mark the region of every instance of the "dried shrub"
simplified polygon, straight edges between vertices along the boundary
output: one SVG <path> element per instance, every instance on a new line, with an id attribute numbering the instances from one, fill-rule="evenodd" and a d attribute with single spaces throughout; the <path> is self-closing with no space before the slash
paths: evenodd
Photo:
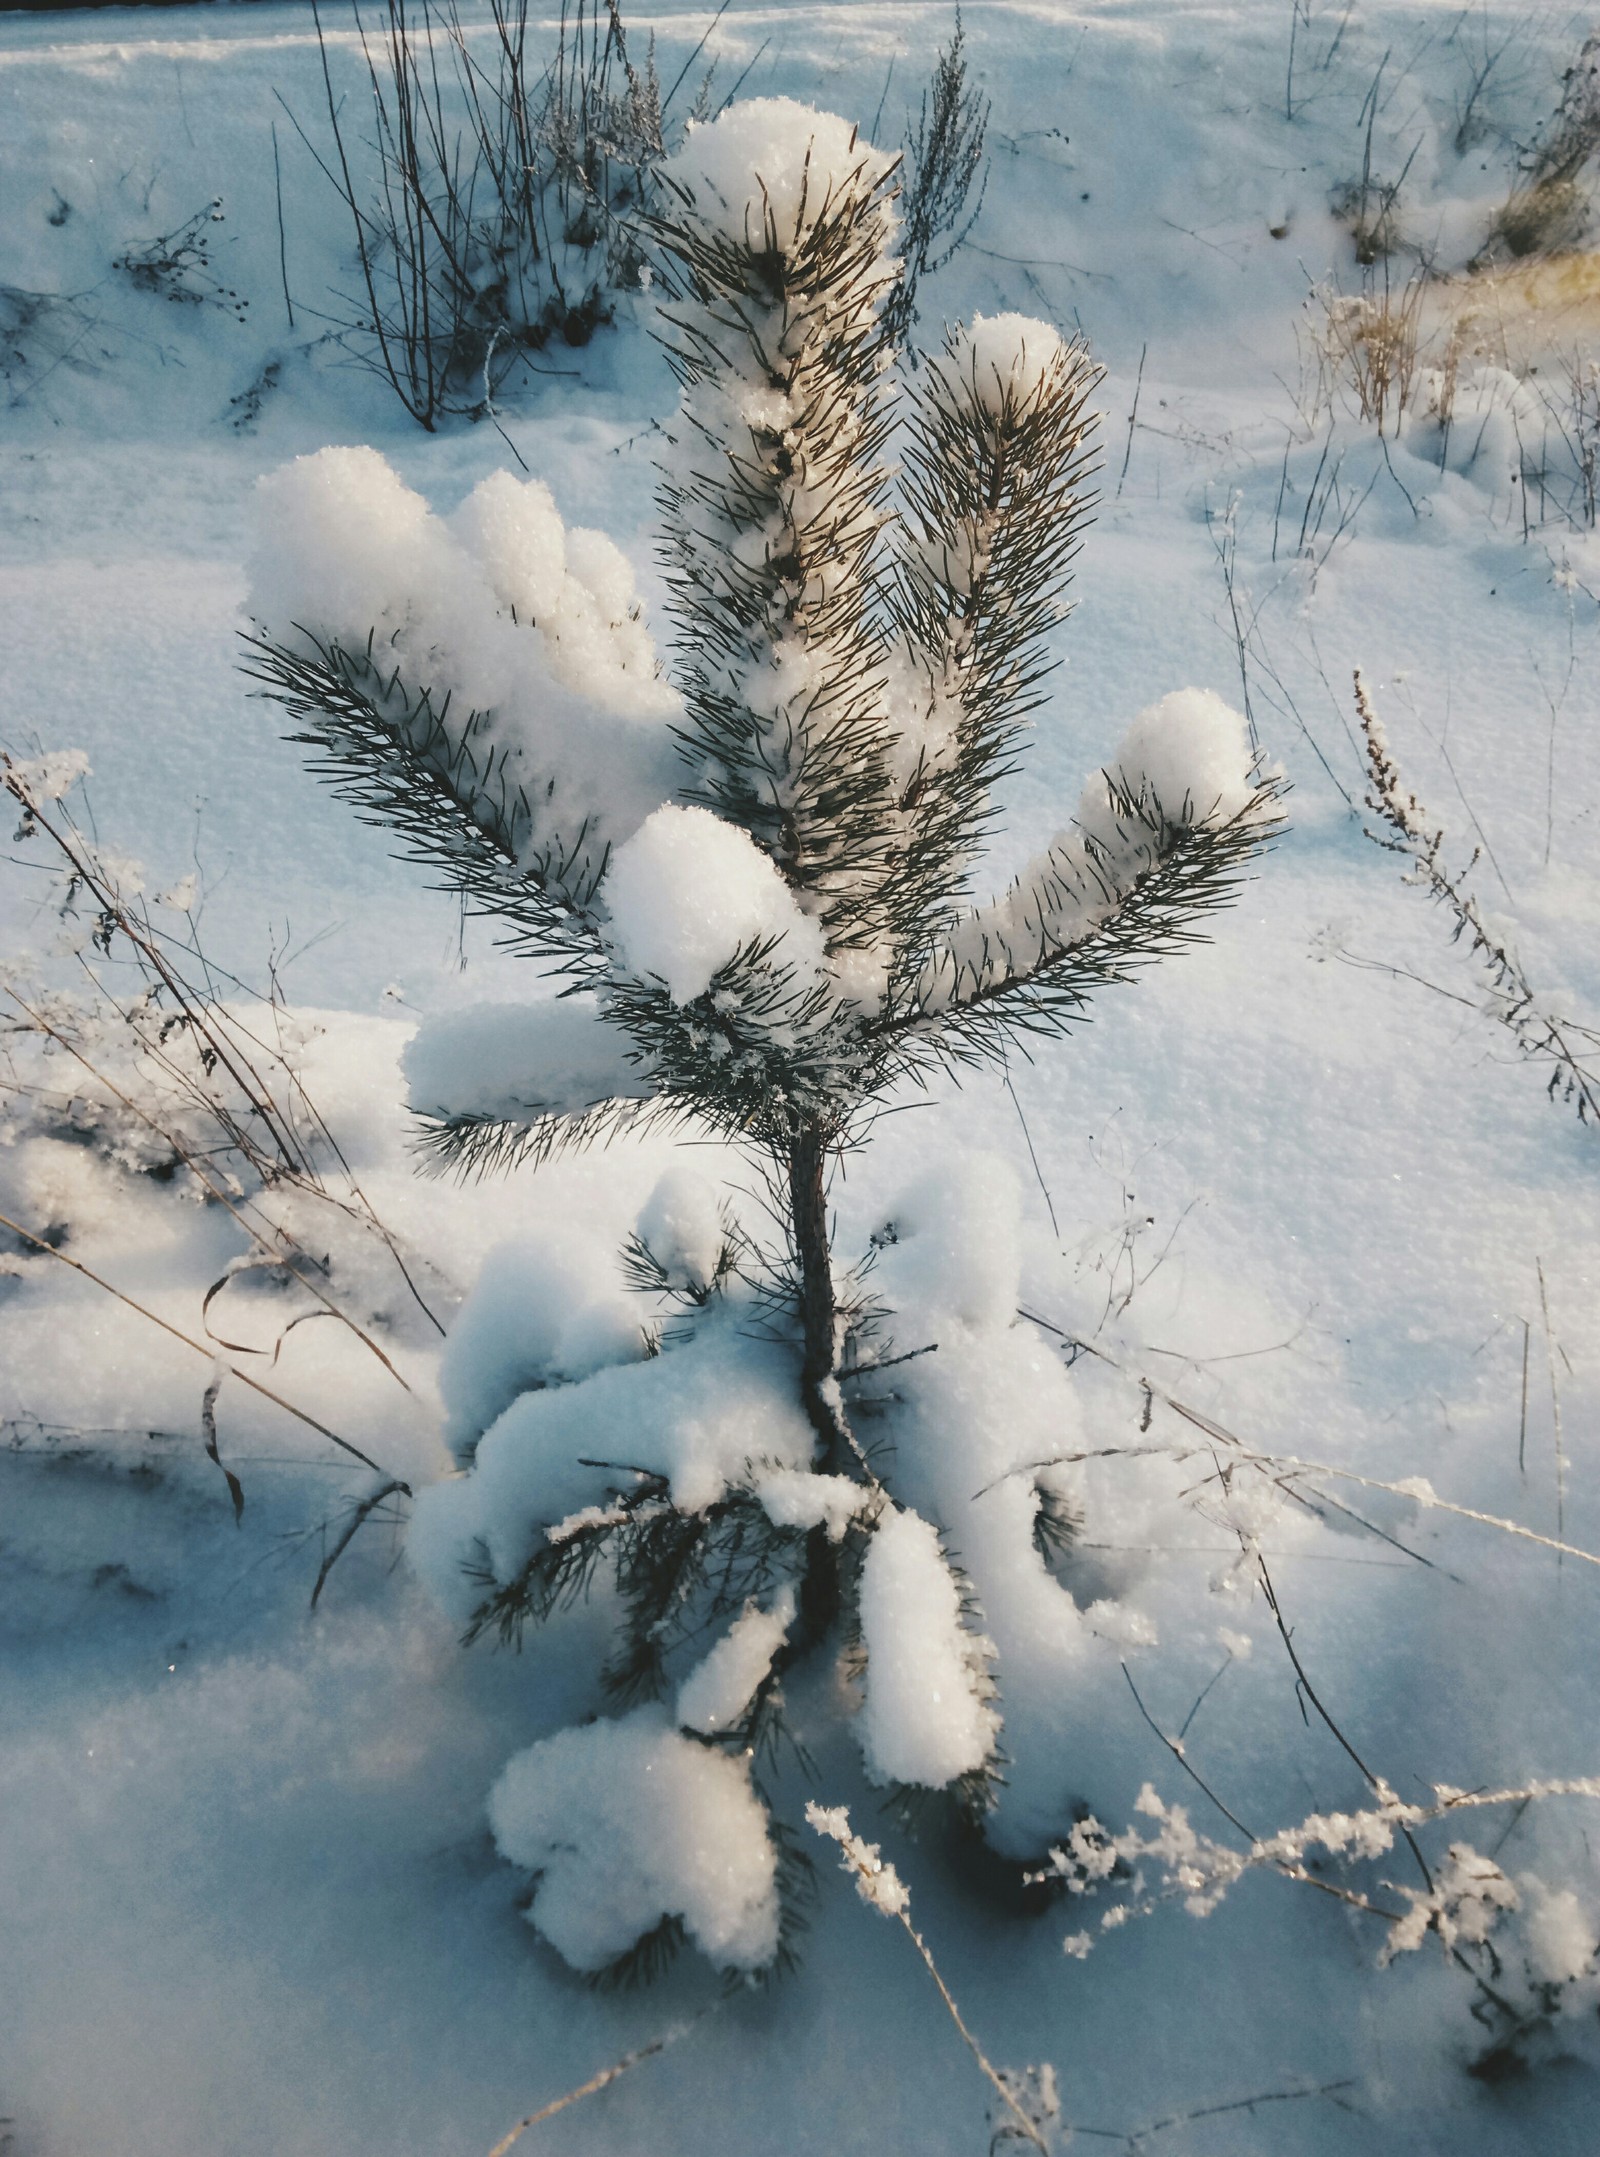
<path id="1" fill-rule="evenodd" d="M 1322 398 L 1328 401 L 1338 392 L 1353 393 L 1362 419 L 1375 425 L 1380 434 L 1397 432 L 1416 385 L 1422 349 L 1422 314 L 1429 273 L 1420 268 L 1398 291 L 1386 281 L 1381 288 L 1346 295 L 1331 283 L 1317 288 L 1312 295 L 1322 314 L 1311 333 Z"/>
<path id="2" fill-rule="evenodd" d="M 1496 214 L 1477 264 L 1557 254 L 1580 244 L 1588 228 L 1590 205 L 1582 174 L 1600 149 L 1600 32 L 1588 37 L 1575 64 L 1566 72 L 1561 102 L 1542 141 L 1527 155 L 1525 177 Z"/>
<path id="3" fill-rule="evenodd" d="M 352 172 L 350 127 L 335 91 L 319 14 L 317 21 L 335 164 L 318 161 L 351 213 L 361 285 L 339 330 L 363 360 L 388 381 L 412 417 L 431 431 L 444 416 L 492 411 L 497 390 L 553 343 L 579 348 L 611 317 L 613 292 L 637 278 L 639 263 L 626 220 L 648 197 L 650 168 L 663 153 L 663 101 L 651 54 L 641 72 L 630 59 L 618 0 L 562 0 L 555 56 L 539 74 L 529 50 L 528 0 L 490 0 L 492 57 L 478 58 L 455 3 L 388 1 L 383 29 L 370 36 L 357 7 L 354 12 L 371 95 L 377 177 L 370 194 Z"/>

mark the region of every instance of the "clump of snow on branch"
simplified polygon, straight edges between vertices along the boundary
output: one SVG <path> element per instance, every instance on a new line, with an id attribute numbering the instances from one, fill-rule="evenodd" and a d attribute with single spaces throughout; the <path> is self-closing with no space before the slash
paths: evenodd
<path id="1" fill-rule="evenodd" d="M 947 369 L 971 387 L 981 408 L 994 418 L 1036 399 L 1066 362 L 1070 348 L 1057 330 L 1042 321 L 1012 312 L 994 316 L 974 315 L 970 323 L 955 330 L 948 343 Z"/>
<path id="2" fill-rule="evenodd" d="M 541 1547 L 551 1526 L 608 1497 L 620 1478 L 631 1489 L 642 1475 L 657 1480 L 678 1510 L 693 1514 L 717 1502 L 732 1485 L 749 1486 L 753 1458 L 801 1468 L 809 1463 L 815 1435 L 797 1401 L 792 1350 L 743 1331 L 734 1313 L 718 1310 L 701 1321 L 692 1339 L 674 1344 L 651 1362 L 609 1365 L 576 1384 L 523 1393 L 480 1438 L 469 1475 L 436 1485 L 419 1495 L 407 1544 L 411 1559 L 445 1608 L 468 1617 L 484 1593 L 467 1575 L 477 1551 L 484 1554 L 496 1583 L 511 1584 Z"/>
<path id="3" fill-rule="evenodd" d="M 603 1021 L 593 998 L 584 996 L 533 1003 L 478 1003 L 426 1018 L 405 1050 L 403 1063 L 412 1109 L 432 1118 L 481 1117 L 524 1123 L 551 1114 L 574 1115 L 606 1100 L 648 1098 L 653 1084 L 626 1055 L 626 1038 Z"/>
<path id="4" fill-rule="evenodd" d="M 1256 794 L 1253 758 L 1246 719 L 1213 691 L 1190 688 L 1168 694 L 1135 717 L 1109 762 L 1110 790 L 1090 783 L 1079 809 L 1079 825 L 1111 852 L 1121 827 L 1107 812 L 1115 794 L 1151 801 L 1169 824 L 1186 828 L 1224 823 L 1247 810 Z"/>
<path id="5" fill-rule="evenodd" d="M 776 249 L 792 248 L 799 233 L 848 192 L 878 184 L 891 172 L 897 159 L 865 142 L 850 121 L 787 98 L 757 98 L 730 104 L 710 123 L 690 125 L 683 147 L 661 168 L 668 183 L 685 194 L 697 219 L 729 240 L 761 247 L 767 235 Z"/>
<path id="6" fill-rule="evenodd" d="M 522 792 L 533 813 L 532 844 L 624 838 L 674 788 L 675 764 L 669 727 L 678 707 L 639 612 L 630 564 L 604 534 L 565 529 L 544 483 L 500 473 L 484 481 L 452 520 L 437 516 L 373 448 L 331 448 L 296 460 L 258 483 L 258 540 L 249 566 L 251 615 L 279 642 L 314 657 L 334 647 L 358 662 L 366 653 L 383 684 L 397 674 L 399 692 L 413 700 L 424 693 L 456 743 L 466 743 L 502 799 Z"/>
<path id="7" fill-rule="evenodd" d="M 1043 1498 L 1035 1465 L 1079 1449 L 1079 1404 L 1060 1360 L 1033 1330 L 1016 1324 L 1021 1265 L 1021 1203 L 1014 1172 L 999 1158 L 973 1155 L 916 1183 L 883 1229 L 874 1286 L 888 1308 L 894 1351 L 913 1358 L 894 1372 L 896 1399 L 885 1420 L 895 1445 L 894 1495 L 939 1531 L 970 1584 L 982 1633 L 991 1645 L 1008 1766 L 986 1829 L 998 1846 L 1025 1854 L 1058 1830 L 1060 1777 L 1070 1744 L 1071 1703 L 1087 1659 L 1108 1652 L 1040 1551 L 1034 1530 Z"/>
<path id="8" fill-rule="evenodd" d="M 707 992 L 715 975 L 744 951 L 772 946 L 772 963 L 814 976 L 822 960 L 821 929 L 800 910 L 792 890 L 771 860 L 742 829 L 700 808 L 664 804 L 616 852 L 601 890 L 610 915 L 610 932 L 623 967 L 637 975 L 661 978 L 675 1004 L 687 1004 Z"/>
<path id="9" fill-rule="evenodd" d="M 807 1530 L 823 1527 L 832 1543 L 841 1541 L 848 1527 L 870 1501 L 871 1494 L 867 1487 L 846 1476 L 780 1468 L 768 1468 L 758 1471 L 752 1488 L 759 1503 L 774 1526 Z"/>
<path id="10" fill-rule="evenodd" d="M 645 1316 L 638 1298 L 625 1293 L 611 1253 L 591 1236 L 549 1225 L 539 1233 L 496 1247 L 486 1255 L 477 1285 L 454 1320 L 440 1363 L 438 1381 L 446 1412 L 445 1439 L 459 1463 L 469 1462 L 481 1436 L 522 1395 L 581 1382 L 600 1369 L 640 1359 L 646 1352 Z"/>
<path id="11" fill-rule="evenodd" d="M 576 1970 L 602 1970 L 665 1920 L 677 1918 L 713 1964 L 746 1973 L 768 1965 L 777 1951 L 779 1918 L 775 1853 L 744 1762 L 680 1734 L 660 1707 L 649 1706 L 621 1718 L 557 1732 L 512 1759 L 490 1793 L 487 1810 L 496 1845 L 506 1860 L 538 1876 L 528 1918 Z"/>
<path id="12" fill-rule="evenodd" d="M 1191 689 L 1171 693 L 1136 716 L 1104 770 L 1085 785 L 1074 822 L 1023 869 L 1003 897 L 965 917 L 930 963 L 918 993 L 924 1009 L 963 1002 L 1034 970 L 1053 953 L 1069 952 L 1115 919 L 1178 836 L 1273 815 L 1272 791 L 1261 787 L 1244 717 L 1212 691 Z"/>
<path id="13" fill-rule="evenodd" d="M 728 1631 L 678 1689 L 677 1720 L 684 1727 L 711 1737 L 739 1723 L 794 1622 L 797 1601 L 792 1587 L 783 1588 L 768 1610 L 749 1602 Z"/>
<path id="14" fill-rule="evenodd" d="M 636 1234 L 668 1284 L 698 1296 L 717 1278 L 727 1247 L 728 1229 L 716 1189 L 707 1178 L 689 1169 L 673 1169 L 662 1176 L 638 1218 Z"/>
<path id="15" fill-rule="evenodd" d="M 909 1783 L 937 1789 L 981 1769 L 992 1751 L 1000 1720 L 986 1699 L 986 1643 L 963 1625 L 958 1591 L 933 1526 L 914 1513 L 895 1509 L 879 1519 L 868 1546 L 859 1589 L 860 1624 L 866 1655 L 865 1697 L 856 1728 L 870 1778 L 881 1783 Z"/>

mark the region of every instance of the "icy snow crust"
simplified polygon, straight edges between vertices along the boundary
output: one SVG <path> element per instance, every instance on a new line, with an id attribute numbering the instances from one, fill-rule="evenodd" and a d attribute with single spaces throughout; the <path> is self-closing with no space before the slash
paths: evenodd
<path id="1" fill-rule="evenodd" d="M 966 26 L 995 102 L 995 165 L 972 247 L 926 292 L 928 322 L 1017 311 L 1082 325 L 1109 366 L 1101 513 L 1081 562 L 1056 713 L 1015 793 L 1000 881 L 1085 820 L 1084 773 L 1176 681 L 1242 703 L 1217 541 L 1234 540 L 1256 718 L 1269 757 L 1289 767 L 1296 821 L 1218 943 L 1097 1006 L 1095 1025 L 1011 1074 L 1060 1233 L 1002 1086 L 883 1125 L 839 1195 L 842 1252 L 900 1222 L 869 1278 L 896 1345 L 897 1491 L 930 1524 L 969 1598 L 973 1633 L 1039 1677 L 992 1694 L 1015 1833 L 1081 1799 L 1115 1825 L 1144 1784 L 1232 1840 L 1140 1716 L 1120 1665 L 1187 1758 L 1255 1831 L 1357 1809 L 1360 1779 L 1323 1727 L 1303 1718 L 1235 1532 L 1259 1537 L 1300 1652 L 1352 1743 L 1399 1784 L 1589 1769 L 1599 1663 L 1589 1570 L 1401 1497 L 1327 1484 L 1382 1534 L 1262 1491 L 1194 1493 L 1213 1465 L 1193 1426 L 1052 1335 L 1016 1325 L 975 1269 L 923 1323 L 942 1187 L 919 1216 L 908 1196 L 935 1160 L 971 1144 L 1021 1179 L 1021 1301 L 1249 1440 L 1557 1529 L 1557 1458 L 1536 1257 L 1543 1263 L 1563 1430 L 1566 1537 L 1599 1549 L 1590 1437 L 1596 1405 L 1590 1140 L 1541 1100 L 1491 1023 L 1389 965 L 1468 992 L 1436 921 L 1340 798 L 1362 792 L 1343 723 L 1347 668 L 1365 665 L 1408 777 L 1463 843 L 1477 843 L 1452 771 L 1495 848 L 1497 895 L 1541 980 L 1596 1008 L 1594 538 L 1551 521 L 1523 542 L 1519 443 L 1541 422 L 1526 380 L 1468 370 L 1444 439 L 1422 409 L 1382 446 L 1344 410 L 1310 438 L 1285 435 L 1305 274 L 1349 273 L 1349 239 L 1326 211 L 1360 167 L 1364 103 L 1387 51 L 1374 144 L 1431 243 L 1466 259 L 1512 176 L 1509 143 L 1553 109 L 1578 39 L 1530 19 L 1474 108 L 1490 132 L 1458 152 L 1457 129 L 1482 53 L 1456 7 L 1300 19 L 1293 120 L 1283 118 L 1289 11 L 1154 2 L 1084 24 L 990 6 Z M 540 1658 L 460 1654 L 381 1510 L 339 1561 L 308 1631 L 305 1604 L 320 1552 L 371 1480 L 230 1380 L 218 1400 L 220 1440 L 247 1487 L 242 1527 L 204 1456 L 197 1407 L 208 1364 L 56 1262 L 0 1249 L 5 1578 L 1 2081 L 19 2145 L 131 2154 L 487 2149 L 536 2104 L 675 2024 L 699 2001 L 691 1964 L 664 1991 L 591 1999 L 510 1922 L 524 1877 L 489 1855 L 482 1800 L 509 1756 L 592 1706 L 609 1613 L 576 1614 Z M 579 1396 L 597 1372 L 623 1376 L 644 1310 L 613 1261 L 669 1163 L 656 1144 L 466 1191 L 416 1181 L 398 1061 L 416 1009 L 517 1004 L 528 984 L 311 786 L 231 672 L 255 477 L 329 441 L 369 442 L 420 501 L 470 500 L 508 452 L 488 428 L 423 439 L 337 352 L 284 332 L 269 121 L 277 113 L 296 315 L 347 276 L 348 233 L 283 123 L 275 87 L 309 123 L 320 109 L 318 65 L 300 8 L 8 18 L 0 34 L 4 281 L 84 292 L 131 239 L 169 229 L 230 179 L 228 279 L 253 296 L 252 320 L 166 304 L 115 281 L 101 309 L 92 375 L 68 359 L 8 413 L 1 540 L 9 709 L 26 753 L 83 744 L 102 831 L 165 893 L 191 874 L 197 796 L 207 950 L 254 977 L 266 923 L 341 925 L 289 965 L 302 1020 L 317 1005 L 305 1070 L 384 1220 L 433 1264 L 421 1285 L 461 1343 L 454 1380 L 390 1258 L 344 1232 L 325 1248 L 350 1299 L 416 1389 L 409 1398 L 343 1327 L 302 1324 L 282 1339 L 271 1382 L 420 1486 L 539 1385 Z M 1280 2093 L 1156 2139 L 1230 2157 L 1590 2151 L 1594 2081 L 1578 2059 L 1486 2094 L 1461 2068 L 1478 2041 L 1432 1938 L 1380 1974 L 1380 1931 L 1328 1898 L 1262 1879 L 1199 1925 L 1175 1907 L 1062 1955 L 1095 1918 L 994 1915 L 941 1857 L 878 1819 L 852 1733 L 817 1746 L 820 1792 L 880 1840 L 989 2052 L 1058 2063 L 1066 2115 L 1127 2132 L 1198 2108 Z M 805 2141 L 956 2153 L 983 2146 L 985 2090 L 928 2001 L 926 1973 L 826 1865 L 801 1973 L 771 2000 L 737 2001 L 556 2124 L 575 2150 L 785 2152 Z M 71 1224 L 64 1250 L 193 1331 L 204 1291 L 242 1251 L 218 1209 L 138 1171 L 155 1156 L 135 1120 L 86 1143 L 84 1095 L 61 1124 L 18 1124 L 8 1096 L 0 1211 Z M 602 526 L 633 560 L 641 591 L 650 477 L 626 445 L 671 403 L 658 359 L 630 325 L 505 419 L 564 512 L 564 561 L 612 634 L 602 575 L 573 548 L 575 524 Z M 728 13 L 707 48 L 870 127 L 894 44 L 930 51 L 945 25 L 857 8 Z M 1520 1941 L 1548 1981 L 1581 1969 L 1595 1926 L 1591 1814 L 1532 1807 L 1502 1849 Z M 978 1584 L 990 1548 L 1007 1579 L 1039 1501 L 1029 1476 L 957 1484 L 941 1434 L 988 1433 L 997 1472 L 1023 1455 L 998 1428 L 1008 1378 L 1061 1406 L 1030 1457 L 1118 1448 L 1053 1472 L 1084 1525 L 1066 1562 L 1016 1569 L 1011 1601 Z M 556 733 L 567 706 L 543 625 L 478 565 L 511 542 L 453 528 L 471 615 L 488 608 Z M 800 1466 L 749 1471 L 770 1517 L 842 1531 L 860 1489 Z M 232 1277 L 211 1317 L 265 1359 L 297 1312 L 280 1284 Z M 37 948 L 75 930 L 8 871 L 0 947 Z M 553 577 L 537 493 L 487 491 L 527 507 L 524 574 Z M 1060 1776 L 1024 1785 L 1008 1751 L 1028 1717 Z M 831 1679 L 789 1684 L 806 1734 L 834 1725 Z M 747 1837 L 743 1944 L 761 1946 L 762 1857 Z M 281 384 L 235 434 L 232 401 L 277 357 Z M 330 21 L 336 87 L 359 100 L 359 49 Z M 662 14 L 666 81 L 704 26 Z M 683 1909 L 651 1876 L 630 1911 Z M 781 1809 L 798 1820 L 813 1785 L 786 1774 Z M 882 136 L 914 79 L 897 58 Z"/>

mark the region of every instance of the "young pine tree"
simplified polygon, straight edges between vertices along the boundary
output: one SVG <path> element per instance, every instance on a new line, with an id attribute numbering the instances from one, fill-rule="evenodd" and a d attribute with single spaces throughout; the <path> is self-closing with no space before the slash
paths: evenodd
<path id="1" fill-rule="evenodd" d="M 499 473 L 443 522 L 370 451 L 323 451 L 264 482 L 267 536 L 256 565 L 251 666 L 327 779 L 563 982 L 559 1000 L 473 1010 L 418 1035 L 408 1075 L 438 1156 L 466 1168 L 510 1164 L 660 1120 L 726 1139 L 756 1165 L 782 1242 L 763 1246 L 695 1175 L 668 1175 L 615 1268 L 552 1227 L 491 1263 L 455 1329 L 441 1375 L 461 1474 L 424 1494 L 412 1525 L 412 1557 L 470 1629 L 514 1636 L 606 1576 L 618 1597 L 608 1716 L 541 1742 L 507 1767 L 489 1806 L 502 1852 L 539 1876 L 532 1920 L 581 1969 L 646 1968 L 687 1934 L 723 1967 L 754 1971 L 782 1952 L 786 1845 L 753 1777 L 781 1711 L 783 1675 L 829 1639 L 854 1654 L 862 1757 L 878 1784 L 955 1792 L 1007 1852 L 1037 1852 L 1062 1828 L 1060 1750 L 1074 1679 L 1096 1639 L 1051 1566 L 1072 1492 L 1038 1460 L 1065 1452 L 1076 1409 L 1060 1362 L 1015 1329 L 1018 1201 L 1003 1172 L 969 1164 L 907 1193 L 856 1268 L 830 1250 L 829 1171 L 896 1089 L 1070 1025 L 1095 990 L 1193 937 L 1276 823 L 1238 717 L 1208 692 L 1180 691 L 1142 714 L 1065 829 L 1000 897 L 975 898 L 996 797 L 1044 700 L 1049 648 L 1087 511 L 1095 370 L 1081 346 L 1021 317 L 976 318 L 908 378 L 883 325 L 898 320 L 894 164 L 836 117 L 768 100 L 729 107 L 665 168 L 674 208 L 654 221 L 664 336 L 683 391 L 658 497 L 675 644 L 664 671 L 637 612 L 628 564 L 602 535 L 563 528 L 546 488 Z"/>

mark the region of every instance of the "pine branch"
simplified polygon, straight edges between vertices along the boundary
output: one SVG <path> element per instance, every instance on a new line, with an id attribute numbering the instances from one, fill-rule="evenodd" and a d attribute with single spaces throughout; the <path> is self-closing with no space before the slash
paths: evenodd
<path id="1" fill-rule="evenodd" d="M 1175 825 L 1147 798 L 1119 797 L 1118 810 L 1144 839 L 1134 856 L 1139 865 L 1125 882 L 1103 850 L 1084 848 L 1075 883 L 1063 865 L 1059 888 L 1041 893 L 1022 946 L 1014 935 L 981 934 L 964 950 L 947 941 L 924 973 L 916 999 L 872 1029 L 893 1044 L 902 1069 L 997 1060 L 1015 1036 L 1049 1037 L 1082 1022 L 1094 992 L 1129 979 L 1136 968 L 1207 939 L 1201 920 L 1236 897 L 1248 863 L 1281 830 L 1281 783 L 1269 780 L 1236 815 L 1221 824 Z"/>
<path id="2" fill-rule="evenodd" d="M 904 866 L 897 885 L 896 930 L 909 967 L 920 964 L 930 935 L 951 918 L 967 867 L 992 823 L 992 791 L 1011 771 L 1027 719 L 1043 703 L 1042 684 L 1055 667 L 1044 640 L 1063 616 L 1071 568 L 1096 500 L 1085 487 L 1094 463 L 1097 416 L 1087 405 L 1103 374 L 1080 344 L 1032 354 L 1035 379 L 1002 379 L 994 363 L 958 331 L 912 392 L 903 465 L 904 533 L 884 594 L 928 741 L 898 802 L 908 828 Z"/>
<path id="3" fill-rule="evenodd" d="M 587 854 L 582 830 L 573 841 L 534 839 L 534 816 L 523 788 L 508 780 L 503 752 L 473 750 L 476 713 L 458 731 L 449 725 L 449 697 L 436 709 L 429 691 L 404 685 L 397 670 L 385 680 L 371 640 L 360 654 L 302 631 L 300 649 L 250 634 L 242 638 L 251 656 L 241 669 L 296 722 L 287 738 L 309 749 L 309 768 L 354 806 L 361 821 L 395 832 L 405 856 L 427 864 L 474 909 L 508 924 L 508 947 L 557 961 L 554 970 L 586 983 L 603 978 L 604 967 L 593 898 L 607 861 Z"/>
<path id="4" fill-rule="evenodd" d="M 867 1081 L 869 1069 L 852 1006 L 840 1003 L 827 980 L 803 979 L 776 958 L 780 946 L 770 939 L 746 946 L 714 976 L 707 992 L 686 1006 L 675 1003 L 662 983 L 614 981 L 607 994 L 607 1015 L 638 1043 L 663 1100 L 672 1100 L 728 1137 L 782 1144 L 807 1120 L 832 1121 Z"/>
<path id="5" fill-rule="evenodd" d="M 682 1129 L 695 1121 L 697 1110 L 691 1101 L 658 1097 L 620 1097 L 597 1102 L 579 1114 L 531 1114 L 526 1121 L 473 1113 L 448 1117 L 419 1115 L 416 1148 L 425 1173 L 466 1182 L 539 1167 L 550 1161 L 597 1146 L 602 1148 L 619 1139 Z"/>
<path id="6" fill-rule="evenodd" d="M 893 163 L 863 146 L 852 168 L 825 188 L 808 155 L 794 231 L 783 229 L 763 185 L 742 239 L 728 234 L 685 190 L 681 212 L 649 220 L 668 296 L 663 343 L 685 391 L 676 457 L 660 488 L 663 564 L 672 598 L 686 718 L 679 735 L 692 772 L 684 795 L 747 829 L 815 908 L 835 944 L 867 941 L 881 926 L 892 791 L 882 693 L 884 643 L 874 601 L 873 558 L 887 514 L 883 452 L 891 419 L 884 394 L 882 306 L 899 273 L 889 254 Z"/>

